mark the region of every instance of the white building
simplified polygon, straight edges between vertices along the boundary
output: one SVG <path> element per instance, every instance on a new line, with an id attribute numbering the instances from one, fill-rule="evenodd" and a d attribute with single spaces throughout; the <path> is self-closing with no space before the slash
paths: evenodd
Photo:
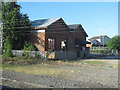
<path id="1" fill-rule="evenodd" d="M 102 35 L 100 36 L 96 36 L 89 39 L 90 40 L 92 45 L 107 45 L 107 41 L 111 39 L 106 35 Z"/>

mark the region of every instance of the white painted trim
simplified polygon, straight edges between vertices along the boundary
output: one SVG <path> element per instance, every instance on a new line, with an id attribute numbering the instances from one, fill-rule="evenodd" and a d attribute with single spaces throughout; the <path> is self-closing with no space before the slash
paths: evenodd
<path id="1" fill-rule="evenodd" d="M 30 31 L 30 33 L 34 33 L 45 32 L 45 30 L 33 30 L 35 31 Z"/>

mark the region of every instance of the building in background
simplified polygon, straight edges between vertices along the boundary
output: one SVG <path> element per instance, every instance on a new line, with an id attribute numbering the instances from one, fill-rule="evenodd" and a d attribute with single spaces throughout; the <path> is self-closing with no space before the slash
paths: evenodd
<path id="1" fill-rule="evenodd" d="M 91 47 L 94 48 L 98 47 L 98 48 L 102 47 L 106 48 L 107 46 L 107 41 L 111 39 L 106 35 L 99 35 L 101 36 L 96 36 L 89 39 L 89 40 L 91 43 Z"/>

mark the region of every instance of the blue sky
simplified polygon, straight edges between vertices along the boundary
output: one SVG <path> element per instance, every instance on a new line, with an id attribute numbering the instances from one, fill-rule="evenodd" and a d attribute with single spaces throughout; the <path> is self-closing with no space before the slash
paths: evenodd
<path id="1" fill-rule="evenodd" d="M 108 35 L 109 37 L 113 37 L 113 36 L 118 34 L 118 3 L 116 2 L 20 2 L 17 4 L 20 4 L 22 8 L 21 11 L 22 13 L 26 13 L 29 16 L 30 20 L 34 20 L 46 18 L 53 18 L 62 17 L 65 22 L 69 25 L 70 24 L 81 24 L 87 33 L 89 37 L 88 38 L 88 39 L 94 36 L 103 35 Z"/>

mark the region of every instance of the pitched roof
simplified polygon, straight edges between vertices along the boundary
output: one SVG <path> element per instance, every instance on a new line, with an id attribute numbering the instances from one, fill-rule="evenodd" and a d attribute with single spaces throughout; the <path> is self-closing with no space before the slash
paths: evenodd
<path id="1" fill-rule="evenodd" d="M 31 21 L 32 25 L 32 28 L 37 28 L 46 27 L 50 25 L 60 19 L 62 18 L 54 18 L 52 19 L 43 19 Z"/>
<path id="2" fill-rule="evenodd" d="M 70 31 L 74 31 L 76 29 L 80 26 L 82 27 L 81 24 L 71 24 L 73 25 L 68 25 L 68 26 L 70 29 Z"/>
<path id="3" fill-rule="evenodd" d="M 102 35 L 100 36 L 96 36 L 89 39 L 90 40 L 94 40 L 99 39 L 105 37 L 109 37 L 106 35 Z"/>
<path id="4" fill-rule="evenodd" d="M 70 31 L 75 31 L 78 27 L 82 28 L 80 29 L 83 30 L 83 31 L 87 37 L 88 37 L 87 33 L 86 33 L 81 24 L 71 24 L 73 25 L 68 25 Z"/>

